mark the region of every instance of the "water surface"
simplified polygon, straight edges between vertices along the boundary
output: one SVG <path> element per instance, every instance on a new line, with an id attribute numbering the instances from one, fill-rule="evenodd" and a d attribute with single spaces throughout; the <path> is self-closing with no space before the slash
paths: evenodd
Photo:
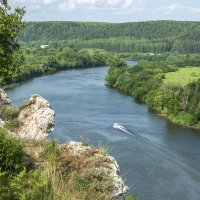
<path id="1" fill-rule="evenodd" d="M 8 95 L 12 99 L 14 104 L 18 104 L 29 97 L 32 94 L 36 93 L 41 95 L 49 101 L 56 113 L 56 128 L 51 137 L 57 138 L 62 142 L 73 140 L 81 141 L 81 137 L 87 137 L 92 145 L 99 146 L 108 146 L 110 149 L 110 154 L 116 158 L 121 168 L 121 173 L 130 189 L 130 193 L 136 193 L 140 200 L 200 200 L 200 133 L 195 130 L 181 127 L 173 124 L 149 111 L 148 107 L 144 105 L 136 103 L 132 97 L 126 96 L 113 89 L 106 87 L 104 79 L 109 68 L 105 67 L 100 68 L 94 68 L 63 71 L 53 75 L 36 78 L 8 91 Z M 113 123 L 118 123 L 130 130 L 132 135 L 112 129 Z"/>

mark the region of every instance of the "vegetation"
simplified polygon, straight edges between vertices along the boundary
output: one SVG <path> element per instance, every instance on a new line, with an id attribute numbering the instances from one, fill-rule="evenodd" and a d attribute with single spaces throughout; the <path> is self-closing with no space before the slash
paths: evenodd
<path id="1" fill-rule="evenodd" d="M 187 68 L 182 68 L 175 72 L 167 73 L 165 75 L 164 84 L 168 86 L 176 85 L 182 87 L 183 87 L 191 83 L 191 82 L 195 82 L 199 80 L 200 76 L 200 68 L 194 67 L 189 67 Z"/>
<path id="2" fill-rule="evenodd" d="M 36 199 L 51 200 L 57 200 L 59 199 L 64 200 L 69 199 L 86 200 L 95 199 L 99 200 L 104 199 L 110 199 L 110 192 L 112 189 L 112 179 L 102 170 L 93 170 L 98 166 L 105 165 L 104 161 L 92 159 L 94 153 L 98 152 L 98 150 L 91 148 L 90 152 L 86 152 L 85 156 L 83 155 L 85 159 L 81 159 L 79 156 L 72 154 L 70 148 L 65 147 L 63 150 L 56 141 L 43 141 L 41 142 L 20 140 L 16 139 L 3 129 L 0 127 L 0 199 L 9 200 L 9 199 L 24 200 L 28 199 L 32 200 Z"/>
<path id="3" fill-rule="evenodd" d="M 149 21 L 147 22 L 142 22 L 122 23 L 118 24 L 114 23 L 68 22 L 30 22 L 26 23 L 26 28 L 21 33 L 19 39 L 23 45 L 31 47 L 38 47 L 42 44 L 47 44 L 54 48 L 61 48 L 68 47 L 76 49 L 89 48 L 97 48 L 120 53 L 160 53 L 169 52 L 190 53 L 200 53 L 200 22 L 164 21 Z"/>
<path id="4" fill-rule="evenodd" d="M 200 89 L 199 68 L 197 67 L 178 68 L 177 66 L 167 62 L 141 62 L 136 66 L 123 66 L 114 65 L 110 68 L 108 76 L 105 78 L 110 86 L 117 88 L 128 94 L 133 95 L 137 100 L 142 101 L 146 103 L 152 108 L 160 112 L 164 115 L 169 117 L 173 121 L 182 125 L 195 127 L 200 128 L 200 103 Z"/>
<path id="5" fill-rule="evenodd" d="M 0 81 L 0 85 L 4 85 L 9 83 L 23 81 L 33 77 L 48 73 L 51 73 L 60 70 L 79 68 L 86 68 L 91 67 L 102 66 L 107 64 L 108 60 L 112 58 L 112 55 L 103 50 L 93 49 L 83 49 L 79 51 L 76 51 L 69 48 L 59 49 L 41 49 L 35 48 L 29 49 L 31 48 L 22 49 L 25 56 L 24 62 L 20 66 L 18 69 L 18 73 L 13 76 L 7 76 L 3 80 L 3 74 L 0 74 L 0 79 L 2 75 L 2 81 Z M 9 73 L 12 74 L 12 72 Z"/>
<path id="6" fill-rule="evenodd" d="M 7 77 L 14 78 L 16 78 L 15 77 L 19 71 L 19 66 L 22 64 L 23 60 L 23 56 L 21 52 L 20 47 L 16 40 L 16 38 L 19 34 L 20 29 L 23 27 L 24 23 L 22 22 L 22 18 L 24 14 L 24 10 L 19 8 L 16 9 L 12 12 L 7 2 L 7 0 L 0 0 L 0 17 L 1 21 L 0 26 L 0 84 L 5 81 Z"/>

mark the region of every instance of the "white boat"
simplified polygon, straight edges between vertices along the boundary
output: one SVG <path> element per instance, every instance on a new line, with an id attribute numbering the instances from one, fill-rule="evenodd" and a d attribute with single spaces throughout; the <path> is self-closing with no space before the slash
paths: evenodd
<path id="1" fill-rule="evenodd" d="M 120 125 L 116 123 L 114 123 L 113 126 L 113 128 L 124 131 L 127 131 L 127 129 L 121 125 Z"/>

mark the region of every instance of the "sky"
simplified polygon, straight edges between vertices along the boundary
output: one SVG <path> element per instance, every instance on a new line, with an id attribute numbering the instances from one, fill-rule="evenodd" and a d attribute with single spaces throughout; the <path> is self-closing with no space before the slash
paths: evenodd
<path id="1" fill-rule="evenodd" d="M 26 13 L 24 19 L 27 21 L 80 21 L 115 22 L 129 22 L 138 21 L 161 20 L 175 20 L 200 21 L 200 0 L 8 0 L 8 2 L 12 8 L 18 7 L 25 7 Z"/>

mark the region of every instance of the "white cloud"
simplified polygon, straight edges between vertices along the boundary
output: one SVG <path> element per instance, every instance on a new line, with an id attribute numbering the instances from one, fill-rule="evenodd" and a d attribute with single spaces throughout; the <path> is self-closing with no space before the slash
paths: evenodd
<path id="1" fill-rule="evenodd" d="M 164 8 L 165 12 L 168 14 L 170 14 L 176 12 L 182 12 L 196 14 L 200 14 L 200 7 L 184 6 L 185 5 L 175 4 L 170 4 L 170 5 Z"/>
<path id="2" fill-rule="evenodd" d="M 11 2 L 16 3 L 22 4 L 25 5 L 37 5 L 35 6 L 42 5 L 50 5 L 54 3 L 55 2 L 57 1 L 55 0 L 11 0 Z"/>
<path id="3" fill-rule="evenodd" d="M 103 9 L 107 10 L 112 9 L 130 9 L 133 7 L 134 1 L 135 0 L 97 0 L 65 0 L 65 2 L 60 4 L 58 7 L 61 11 L 71 11 L 77 9 L 75 8 L 79 8 L 86 7 L 94 10 L 97 9 Z"/>
<path id="4" fill-rule="evenodd" d="M 45 0 L 42 2 L 46 5 L 49 5 L 54 3 L 54 0 Z"/>
<path id="5" fill-rule="evenodd" d="M 76 5 L 73 0 L 69 0 L 67 3 L 63 3 L 58 6 L 58 8 L 62 11 L 71 11 L 75 9 L 76 7 Z"/>
<path id="6" fill-rule="evenodd" d="M 123 9 L 128 9 L 132 7 L 134 2 L 133 0 L 125 0 L 125 2 L 122 6 Z"/>

